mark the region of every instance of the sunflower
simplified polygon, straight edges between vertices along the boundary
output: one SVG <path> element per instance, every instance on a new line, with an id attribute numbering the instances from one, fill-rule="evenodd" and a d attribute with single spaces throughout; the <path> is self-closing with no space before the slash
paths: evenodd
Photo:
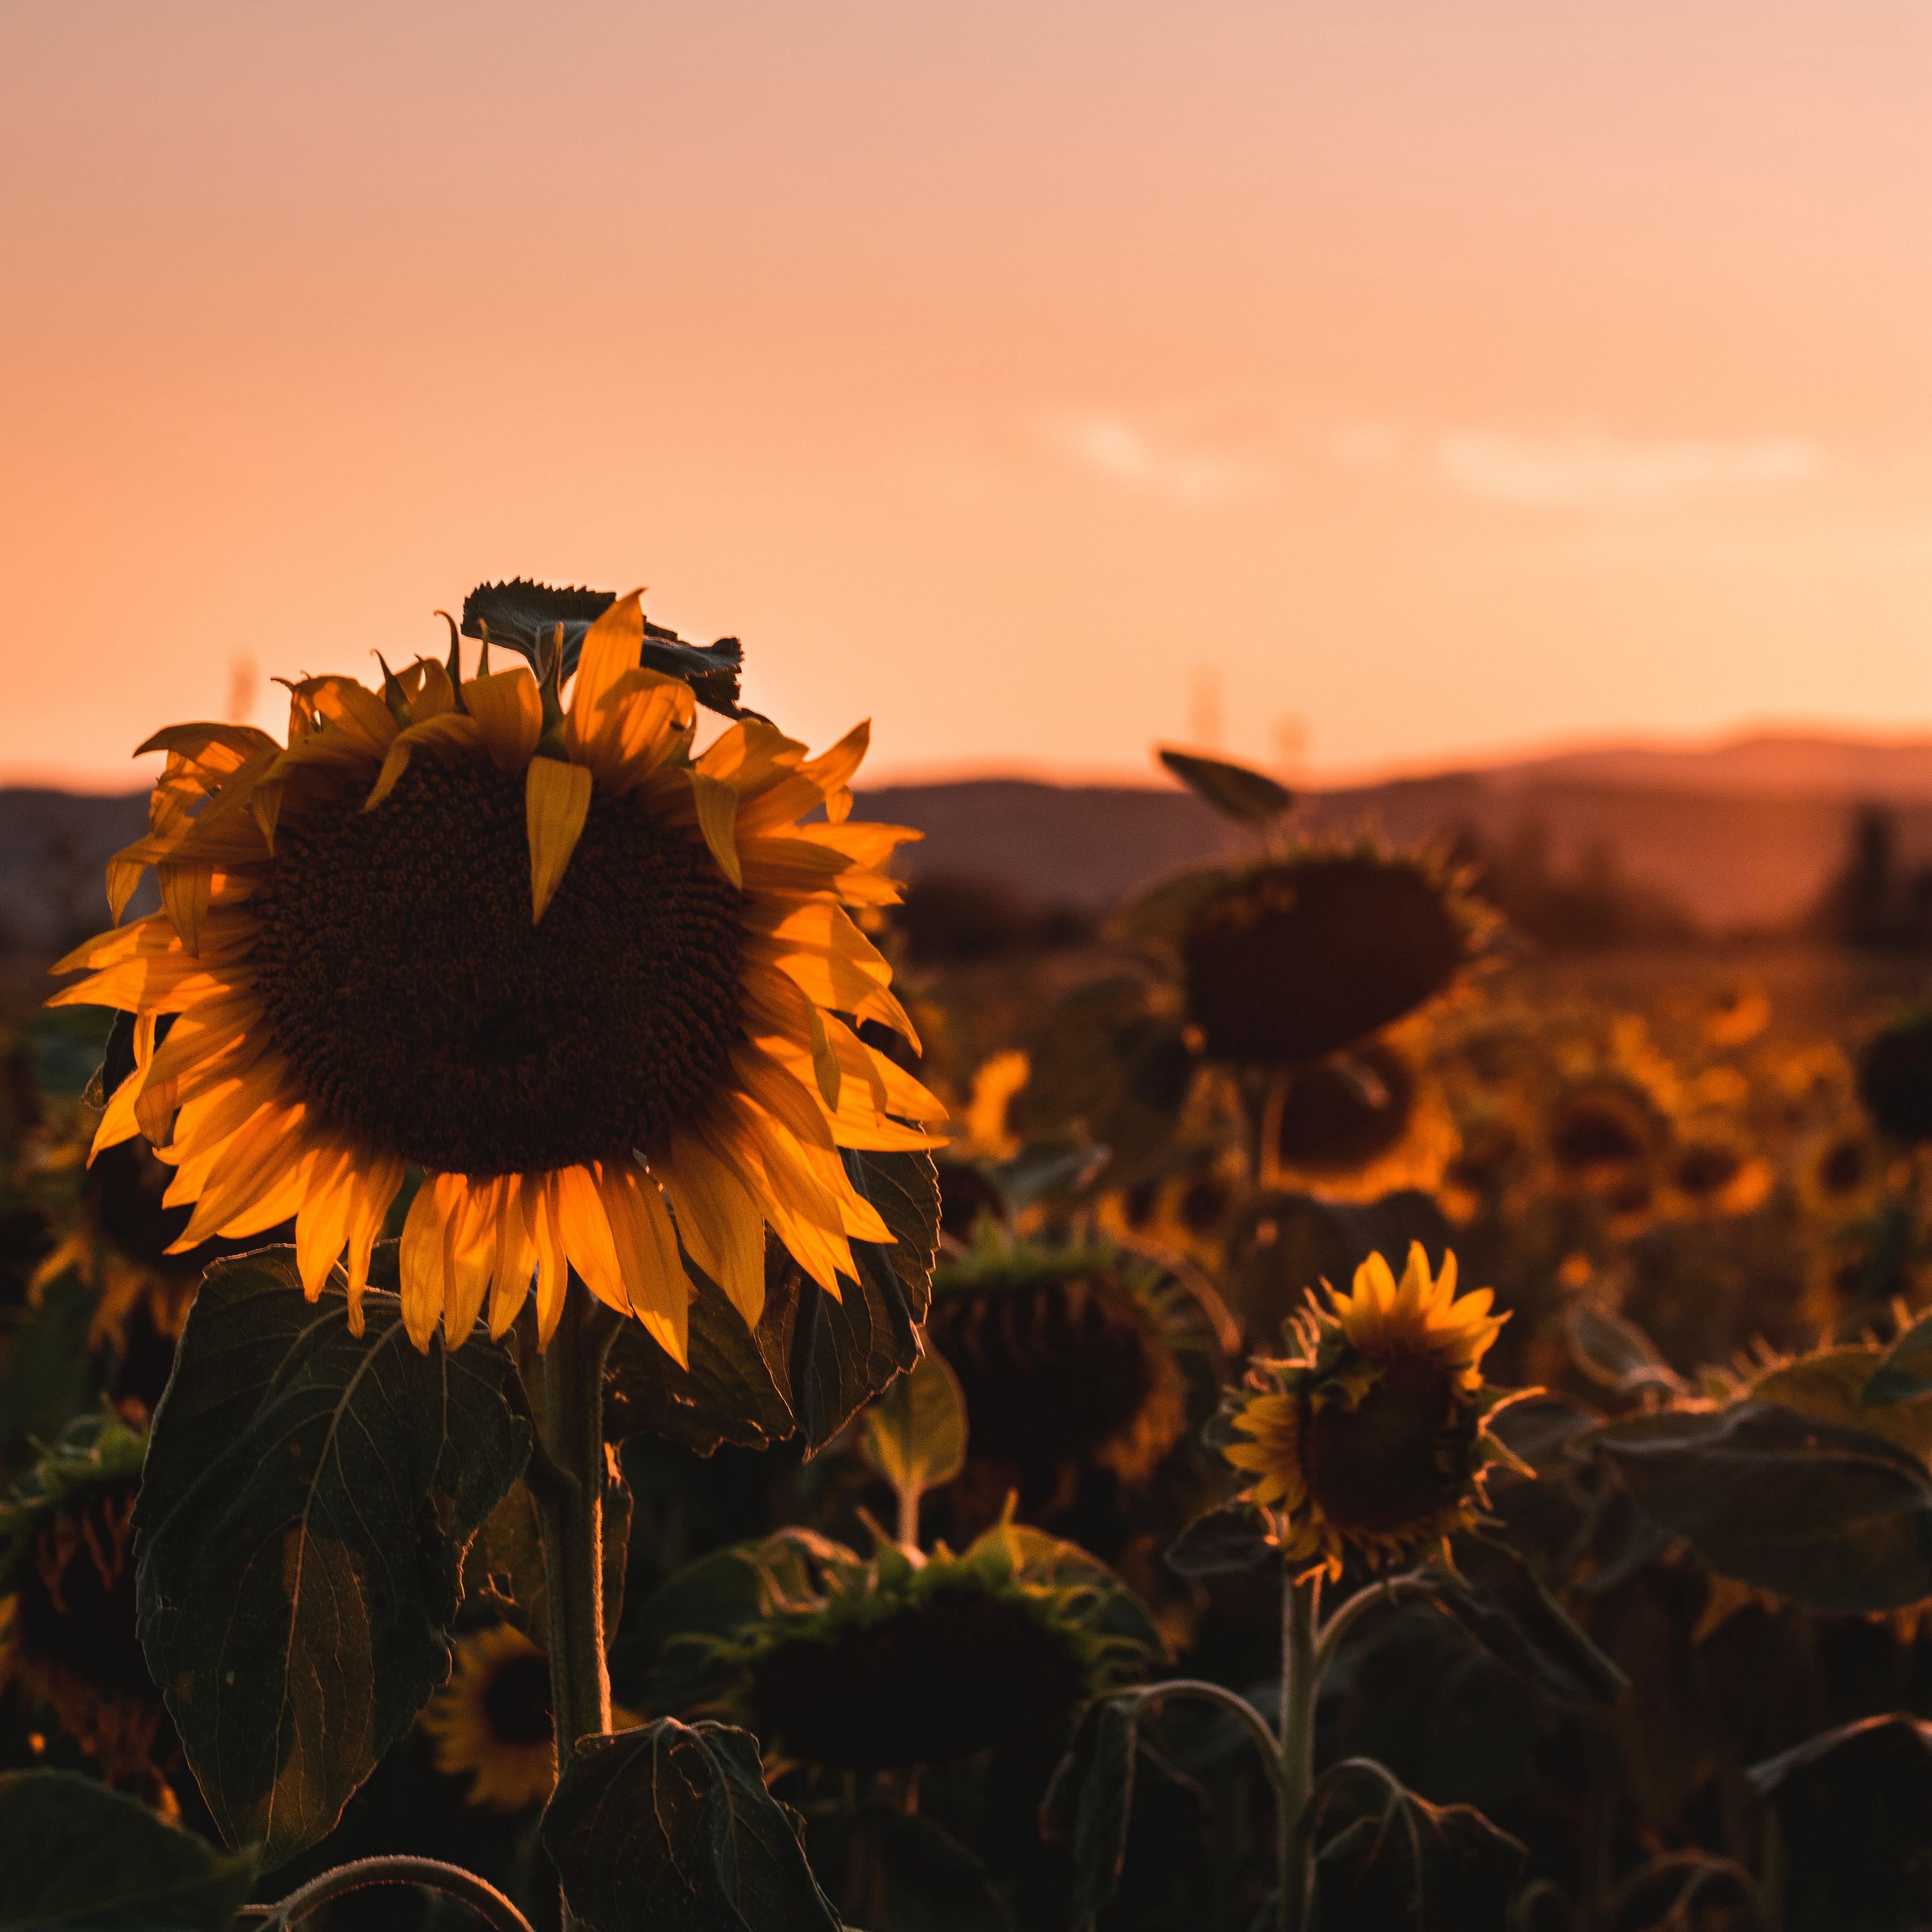
<path id="1" fill-rule="evenodd" d="M 748 713 L 696 756 L 692 687 L 639 662 L 647 630 L 634 592 L 590 622 L 564 706 L 560 626 L 542 680 L 519 667 L 463 680 L 454 629 L 449 668 L 422 660 L 376 692 L 333 675 L 294 683 L 288 744 L 241 725 L 177 726 L 148 741 L 168 756 L 150 807 L 151 832 L 110 863 L 110 899 L 117 917 L 147 866 L 157 871 L 164 910 L 83 945 L 56 970 L 89 971 L 56 1000 L 116 1006 L 134 1014 L 136 1073 L 112 1096 L 96 1149 L 145 1133 L 176 1172 L 166 1202 L 194 1206 L 175 1249 L 256 1233 L 293 1216 L 303 1286 L 313 1299 L 346 1249 L 352 1320 L 358 1321 L 372 1245 L 411 1169 L 422 1176 L 401 1230 L 401 1290 L 410 1334 L 424 1348 L 439 1322 L 454 1347 L 486 1308 L 493 1334 L 508 1328 L 536 1279 L 539 1337 L 554 1330 L 569 1273 L 683 1361 L 690 1290 L 681 1251 L 754 1323 L 764 1304 L 765 1226 L 830 1294 L 854 1272 L 849 1240 L 893 1238 L 851 1178 L 843 1150 L 927 1148 L 944 1112 L 929 1093 L 856 1030 L 868 1019 L 914 1038 L 885 962 L 848 913 L 898 897 L 880 866 L 905 830 L 847 821 L 866 727 L 819 757 Z"/>
<path id="2" fill-rule="evenodd" d="M 1180 1352 L 1198 1340 L 1186 1328 L 1187 1310 L 1172 1291 L 1164 1295 L 1153 1269 L 1108 1246 L 1056 1247 L 1008 1237 L 989 1226 L 964 1256 L 942 1262 L 934 1274 L 926 1339 L 958 1376 L 965 1400 L 973 1456 L 1016 1469 L 1030 1503 L 1064 1487 L 1082 1466 L 1108 1468 L 1124 1484 L 1144 1483 L 1186 1430 L 1186 1387 Z"/>
<path id="3" fill-rule="evenodd" d="M 1448 1252 L 1434 1279 L 1422 1246 L 1414 1244 L 1400 1283 L 1379 1253 L 1358 1268 L 1351 1294 L 1328 1290 L 1325 1303 L 1312 1296 L 1297 1324 L 1304 1352 L 1293 1360 L 1258 1362 L 1224 1414 L 1225 1460 L 1253 1478 L 1243 1494 L 1274 1516 L 1287 1556 L 1336 1577 L 1351 1552 L 1376 1568 L 1399 1561 L 1477 1520 L 1489 1466 L 1514 1460 L 1486 1426 L 1508 1397 L 1484 1387 L 1478 1365 L 1507 1318 L 1490 1314 L 1490 1290 L 1457 1296 L 1455 1256 Z"/>
<path id="4" fill-rule="evenodd" d="M 1749 1138 L 1730 1114 L 1713 1114 L 1681 1124 L 1665 1162 L 1665 1176 L 1670 1201 L 1681 1211 L 1694 1215 L 1728 1216 L 1748 1213 L 1761 1204 L 1771 1190 L 1774 1180 L 1769 1165 L 1756 1154 Z"/>
<path id="5" fill-rule="evenodd" d="M 1450 877 L 1423 855 L 1386 854 L 1366 845 L 1350 850 L 1314 848 L 1223 876 L 1195 903 L 1180 938 L 1188 1016 L 1208 1059 L 1243 1066 L 1295 1066 L 1352 1046 L 1441 995 L 1475 958 L 1487 938 L 1488 922 Z"/>
<path id="6" fill-rule="evenodd" d="M 171 1814 L 177 1808 L 165 1771 L 177 1748 L 160 1697 L 149 1675 L 137 1636 L 132 1516 L 147 1439 L 145 1433 L 106 1414 L 76 1418 L 0 1502 L 0 1606 L 6 1637 L 0 1645 L 0 1682 L 16 1682 L 29 1709 L 45 1711 L 109 1784 L 133 1786 Z"/>
<path id="7" fill-rule="evenodd" d="M 1142 1674 L 1163 1646 L 1145 1611 L 1111 1571 L 1077 1547 L 1004 1518 L 957 1556 L 941 1545 L 928 1556 L 884 1541 L 869 1561 L 840 1546 L 818 1542 L 813 1581 L 728 1631 L 680 1636 L 676 1642 L 704 1653 L 703 1680 L 716 1687 L 708 1708 L 754 1729 L 767 1746 L 785 1758 L 839 1772 L 869 1772 L 960 1758 L 1024 1738 L 1069 1719 L 1091 1697 Z"/>
<path id="8" fill-rule="evenodd" d="M 1387 1037 L 1276 1076 L 1263 1114 L 1261 1181 L 1266 1186 L 1342 1200 L 1370 1201 L 1406 1188 L 1434 1192 L 1456 1144 L 1454 1127 L 1438 1088 L 1410 1047 Z"/>
<path id="9" fill-rule="evenodd" d="M 1932 1010 L 1921 1010 L 1896 1020 L 1868 1041 L 1859 1058 L 1856 1073 L 1857 1093 L 1868 1114 L 1882 1133 L 1909 1148 L 1932 1143 Z"/>
<path id="10" fill-rule="evenodd" d="M 421 1722 L 434 1742 L 436 1768 L 448 1775 L 472 1774 L 467 1802 L 483 1809 L 516 1812 L 547 1799 L 556 1781 L 556 1759 L 548 1660 L 540 1647 L 507 1623 L 460 1637 L 452 1680 L 430 1700 Z"/>

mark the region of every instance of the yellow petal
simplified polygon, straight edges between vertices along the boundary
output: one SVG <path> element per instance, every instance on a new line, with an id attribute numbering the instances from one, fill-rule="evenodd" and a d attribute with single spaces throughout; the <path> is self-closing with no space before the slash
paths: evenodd
<path id="1" fill-rule="evenodd" d="M 617 599 L 590 626 L 579 655 L 566 725 L 566 742 L 574 755 L 582 755 L 602 735 L 605 713 L 615 688 L 626 674 L 639 665 L 644 633 L 640 590 Z"/>
<path id="2" fill-rule="evenodd" d="M 587 1167 L 578 1166 L 557 1170 L 553 1178 L 563 1238 L 570 1262 L 592 1294 L 620 1314 L 629 1314 L 629 1302 L 608 1217 L 595 1176 Z"/>
<path id="3" fill-rule="evenodd" d="M 680 1366 L 688 1366 L 688 1304 L 692 1288 L 679 1254 L 675 1232 L 657 1183 L 632 1162 L 610 1162 L 602 1172 L 600 1181 L 609 1223 L 632 1308 L 651 1336 Z"/>
<path id="4" fill-rule="evenodd" d="M 586 818 L 592 794 L 592 774 L 586 767 L 548 758 L 533 758 L 526 776 L 526 820 L 531 864 L 533 924 L 539 922 L 562 880 Z"/>
<path id="5" fill-rule="evenodd" d="M 760 1207 L 740 1179 L 699 1139 L 686 1132 L 675 1136 L 669 1160 L 652 1168 L 671 1199 L 679 1236 L 694 1262 L 724 1292 L 751 1327 L 755 1327 L 764 1309 L 764 1216 Z"/>
<path id="6" fill-rule="evenodd" d="M 740 796 L 734 786 L 693 768 L 689 773 L 698 826 L 719 868 L 734 886 L 742 887 L 743 876 L 734 828 Z"/>
<path id="7" fill-rule="evenodd" d="M 424 1352 L 442 1317 L 446 1298 L 448 1223 L 459 1204 L 464 1178 L 450 1174 L 426 1175 L 410 1204 L 402 1232 L 399 1253 L 401 1300 L 406 1330 L 418 1349 Z"/>
<path id="8" fill-rule="evenodd" d="M 519 667 L 508 671 L 481 676 L 464 684 L 464 694 L 482 742 L 499 769 L 512 775 L 522 771 L 532 759 L 542 731 L 542 702 L 537 684 L 527 668 Z"/>

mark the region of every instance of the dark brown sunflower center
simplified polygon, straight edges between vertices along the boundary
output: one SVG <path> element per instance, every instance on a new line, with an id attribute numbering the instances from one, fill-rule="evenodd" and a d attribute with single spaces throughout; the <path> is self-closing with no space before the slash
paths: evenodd
<path id="1" fill-rule="evenodd" d="M 1070 1713 L 1084 1691 L 1084 1671 L 1070 1639 L 1054 1630 L 1021 1604 L 962 1582 L 874 1622 L 852 1626 L 831 1639 L 780 1642 L 753 1667 L 751 1692 L 760 1732 L 778 1736 L 790 1750 L 817 1764 L 857 1772 L 957 1758 L 1055 1723 Z"/>
<path id="2" fill-rule="evenodd" d="M 1818 1169 L 1822 1189 L 1828 1196 L 1836 1196 L 1851 1192 L 1864 1183 L 1870 1165 L 1866 1149 L 1857 1141 L 1842 1138 L 1831 1148 Z"/>
<path id="3" fill-rule="evenodd" d="M 1628 1165 L 1641 1160 L 1648 1150 L 1649 1137 L 1644 1123 L 1630 1106 L 1613 1095 L 1578 1096 L 1561 1111 L 1550 1137 L 1551 1154 L 1559 1167 L 1574 1174 Z"/>
<path id="4" fill-rule="evenodd" d="M 368 813 L 352 798 L 306 814 L 278 831 L 275 865 L 257 896 L 259 991 L 275 1043 L 286 1055 L 302 1095 L 325 1118 L 428 1169 L 479 1175 L 542 1170 L 617 1156 L 694 1117 L 718 1078 L 738 1028 L 742 898 L 697 838 L 655 824 L 636 799 L 596 794 L 567 872 L 542 922 L 533 926 L 524 780 L 488 767 L 418 754 L 388 799 Z"/>
<path id="5" fill-rule="evenodd" d="M 1737 1178 L 1743 1162 L 1735 1149 L 1708 1143 L 1694 1145 L 1683 1150 L 1676 1163 L 1674 1178 L 1679 1189 L 1686 1194 L 1700 1199 L 1719 1194 Z"/>
<path id="6" fill-rule="evenodd" d="M 539 1654 L 524 1654 L 510 1658 L 492 1670 L 478 1699 L 482 1713 L 492 1740 L 505 1746 L 531 1745 L 550 1741 L 554 1730 L 548 1659 Z"/>
<path id="7" fill-rule="evenodd" d="M 1309 1416 L 1306 1454 L 1310 1493 L 1320 1510 L 1341 1529 L 1372 1534 L 1394 1532 L 1425 1521 L 1453 1502 L 1462 1489 L 1472 1432 L 1455 1415 L 1450 1377 L 1438 1364 L 1421 1360 L 1390 1363 L 1352 1410 L 1333 1402 L 1314 1408 Z"/>

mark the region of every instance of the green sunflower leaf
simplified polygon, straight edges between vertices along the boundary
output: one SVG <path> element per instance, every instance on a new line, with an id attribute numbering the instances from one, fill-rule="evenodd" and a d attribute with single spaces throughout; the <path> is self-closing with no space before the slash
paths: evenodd
<path id="1" fill-rule="evenodd" d="M 655 1932 L 838 1932 L 839 1921 L 812 1874 L 803 1850 L 798 1818 L 766 1791 L 757 1740 L 748 1732 L 707 1721 L 691 1727 L 668 1718 L 637 1729 L 580 1741 L 544 1816 L 541 1832 L 572 1912 L 591 1932 L 627 1932 L 647 1925 Z"/>
<path id="2" fill-rule="evenodd" d="M 1290 809 L 1295 801 L 1294 792 L 1264 774 L 1236 763 L 1164 747 L 1156 752 L 1161 764 L 1214 809 L 1230 818 L 1250 824 L 1268 824 Z"/>
<path id="3" fill-rule="evenodd" d="M 1932 1597 L 1932 1475 L 1922 1457 L 1874 1435 L 1819 1420 L 1775 1403 L 1744 1401 L 1720 1411 L 1676 1410 L 1628 1418 L 1580 1435 L 1576 1444 L 1593 1447 L 1614 1466 L 1640 1511 L 1687 1542 L 1712 1570 L 1828 1613 L 1867 1614 L 1904 1607 Z"/>
<path id="4" fill-rule="evenodd" d="M 1130 1691 L 1098 1700 L 1088 1708 L 1041 1804 L 1041 1830 L 1049 1838 L 1070 1837 L 1073 1870 L 1072 1922 L 1076 1928 L 1089 1928 L 1118 1888 L 1126 1856 L 1142 1713 L 1148 1700 L 1144 1694 Z"/>
<path id="5" fill-rule="evenodd" d="M 464 634 L 512 648 L 538 666 L 559 623 L 564 628 L 563 676 L 572 674 L 590 625 L 616 601 L 615 593 L 577 587 L 560 589 L 520 579 L 478 586 L 464 598 L 460 628 Z M 738 704 L 743 646 L 736 638 L 722 638 L 709 647 L 690 644 L 672 632 L 646 621 L 640 659 L 643 666 L 684 679 L 706 707 L 734 717 L 744 715 Z"/>
<path id="6" fill-rule="evenodd" d="M 1232 1573 L 1254 1569 L 1266 1562 L 1281 1561 L 1280 1542 L 1271 1533 L 1264 1514 L 1251 1504 L 1236 1501 L 1212 1508 L 1190 1522 L 1166 1551 L 1166 1562 L 1180 1575 L 1194 1576 Z"/>
<path id="7" fill-rule="evenodd" d="M 964 1398 L 956 1376 L 942 1355 L 929 1352 L 909 1372 L 898 1377 L 864 1413 L 860 1440 L 866 1460 L 896 1490 L 921 1492 L 952 1480 L 964 1465 L 968 1429 Z"/>
<path id="8" fill-rule="evenodd" d="M 52 1928 L 182 1928 L 182 1932 L 216 1932 L 228 1925 L 254 1885 L 258 1861 L 253 1849 L 226 1854 L 169 1822 L 135 1799 L 110 1790 L 94 1780 L 63 1772 L 33 1771 L 0 1773 L 0 1932 L 52 1932 Z"/>
<path id="9" fill-rule="evenodd" d="M 896 1238 L 892 1246 L 852 1241 L 859 1276 L 836 1301 L 805 1276 L 775 1237 L 766 1238 L 765 1310 L 753 1332 L 718 1288 L 686 1258 L 695 1290 L 691 1305 L 688 1368 L 680 1368 L 634 1324 L 625 1324 L 610 1358 L 610 1432 L 659 1434 L 707 1456 L 724 1443 L 759 1450 L 802 1432 L 808 1454 L 824 1446 L 861 1408 L 920 1358 L 916 1325 L 926 1314 L 940 1221 L 938 1171 L 928 1154 L 866 1152 L 844 1156 L 856 1184 L 871 1199 Z"/>
<path id="10" fill-rule="evenodd" d="M 418 1352 L 406 1337 L 397 1298 L 371 1290 L 364 1298 L 365 1333 L 350 1334 L 346 1294 L 332 1285 L 314 1305 L 304 1300 L 292 1250 L 274 1247 L 216 1264 L 202 1286 L 155 1419 L 136 1515 L 141 1642 L 218 1827 L 232 1843 L 256 1842 L 271 1868 L 326 1835 L 348 1799 L 451 1671 L 448 1627 L 460 1605 L 464 1550 L 522 1470 L 530 1444 L 512 1359 L 479 1331 L 459 1351 Z"/>

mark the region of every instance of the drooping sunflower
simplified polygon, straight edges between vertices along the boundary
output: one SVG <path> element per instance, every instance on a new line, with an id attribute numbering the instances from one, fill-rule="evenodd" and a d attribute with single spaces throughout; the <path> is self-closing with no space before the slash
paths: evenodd
<path id="1" fill-rule="evenodd" d="M 446 1774 L 471 1776 L 466 1802 L 482 1809 L 516 1812 L 547 1799 L 556 1782 L 556 1756 L 548 1660 L 540 1647 L 506 1623 L 459 1638 L 454 1669 L 450 1682 L 434 1696 L 422 1716 L 423 1727 L 434 1741 L 436 1765 Z"/>
<path id="2" fill-rule="evenodd" d="M 926 1339 L 958 1376 L 970 1423 L 970 1456 L 1001 1466 L 1001 1489 L 1016 1479 L 1030 1509 L 1048 1504 L 1088 1466 L 1112 1471 L 1124 1485 L 1144 1483 L 1186 1429 L 1187 1386 L 1182 1357 L 1208 1346 L 1196 1310 L 1178 1284 L 1112 1245 L 1062 1246 L 1010 1237 L 989 1225 L 964 1255 L 943 1260 L 934 1273 Z"/>
<path id="3" fill-rule="evenodd" d="M 1491 1314 L 1490 1290 L 1457 1296 L 1456 1257 L 1448 1252 L 1434 1278 L 1420 1244 L 1413 1245 L 1400 1282 L 1379 1253 L 1357 1268 L 1352 1293 L 1312 1296 L 1297 1322 L 1303 1352 L 1291 1360 L 1257 1362 L 1223 1414 L 1224 1458 L 1253 1478 L 1243 1494 L 1272 1514 L 1288 1558 L 1338 1576 L 1351 1552 L 1375 1568 L 1402 1560 L 1478 1520 L 1488 1468 L 1514 1460 L 1486 1425 L 1511 1396 L 1484 1386 L 1479 1364 L 1508 1317 Z"/>
<path id="4" fill-rule="evenodd" d="M 958 1759 L 1063 1723 L 1094 1695 L 1144 1674 L 1164 1646 L 1146 1611 L 1115 1574 L 1077 1546 L 1003 1518 L 957 1556 L 941 1545 L 929 1555 L 884 1541 L 871 1559 L 818 1538 L 803 1565 L 794 1537 L 715 1554 L 706 1566 L 749 1564 L 761 1587 L 710 1596 L 708 1601 L 744 1606 L 724 1630 L 680 1632 L 668 1650 L 668 1660 L 701 1708 L 751 1726 L 780 1757 L 836 1771 L 866 1772 Z"/>
<path id="5" fill-rule="evenodd" d="M 1387 853 L 1367 844 L 1350 848 L 1312 848 L 1220 876 L 1195 899 L 1180 937 L 1188 1016 L 1208 1058 L 1243 1066 L 1295 1066 L 1350 1047 L 1439 997 L 1475 961 L 1487 942 L 1494 921 L 1461 891 L 1459 880 L 1424 854 Z"/>
<path id="6" fill-rule="evenodd" d="M 698 756 L 692 686 L 640 662 L 648 629 L 634 592 L 590 624 L 564 704 L 560 624 L 541 681 L 521 665 L 462 677 L 454 624 L 449 667 L 422 661 L 377 691 L 333 675 L 295 682 L 287 745 L 242 725 L 182 725 L 148 741 L 168 754 L 144 838 L 110 862 L 109 896 L 117 918 L 146 866 L 157 872 L 164 910 L 83 945 L 58 968 L 90 974 L 56 998 L 134 1012 L 136 1074 L 112 1096 L 96 1148 L 145 1133 L 176 1172 L 166 1202 L 195 1204 L 176 1248 L 257 1232 L 292 1216 L 304 1286 L 314 1298 L 344 1252 L 353 1319 L 382 1220 L 412 1168 L 423 1176 L 402 1229 L 401 1288 L 410 1333 L 424 1347 L 439 1322 L 454 1346 L 485 1309 L 494 1334 L 514 1320 L 536 1275 L 539 1336 L 548 1340 L 561 1312 L 568 1270 L 683 1360 L 690 1289 L 680 1249 L 754 1322 L 763 1305 L 765 1226 L 830 1293 L 854 1271 L 848 1241 L 892 1239 L 842 1159 L 843 1150 L 927 1148 L 944 1110 L 918 1082 L 858 1036 L 866 1020 L 914 1038 L 885 962 L 846 910 L 892 903 L 899 890 L 880 866 L 907 831 L 848 819 L 865 726 L 819 758 L 748 713 Z"/>

